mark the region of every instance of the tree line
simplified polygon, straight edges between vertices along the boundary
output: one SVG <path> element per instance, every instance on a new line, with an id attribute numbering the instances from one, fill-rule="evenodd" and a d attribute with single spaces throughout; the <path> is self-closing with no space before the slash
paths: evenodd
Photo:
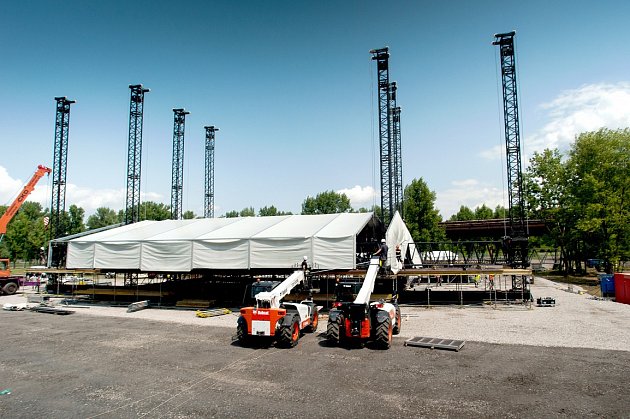
<path id="1" fill-rule="evenodd" d="M 9 224 L 5 238 L 0 244 L 0 255 L 14 259 L 31 260 L 41 257 L 41 249 L 46 247 L 49 233 L 44 222 L 45 217 L 49 216 L 49 209 L 43 209 L 39 203 L 27 201 Z M 428 241 L 432 239 L 443 238 L 443 231 L 437 226 L 441 219 L 438 210 L 434 208 L 435 195 L 422 179 L 414 180 L 404 189 L 408 197 L 405 201 L 405 210 L 418 225 L 409 229 L 417 240 Z M 60 219 L 61 229 L 66 236 L 124 223 L 124 210 L 117 211 L 106 207 L 100 207 L 85 220 L 85 210 L 72 204 L 67 211 L 62 212 Z M 313 197 L 309 196 L 303 201 L 301 214 L 306 215 L 374 211 L 379 218 L 382 212 L 379 206 L 354 210 L 347 195 L 331 191 L 324 191 Z M 149 201 L 140 203 L 139 220 L 165 220 L 171 217 L 170 207 L 162 203 Z M 291 211 L 282 211 L 271 205 L 260 208 L 257 212 L 253 207 L 228 211 L 222 216 L 227 218 L 242 217 L 291 215 Z M 183 215 L 184 219 L 198 218 L 194 212 L 186 211 Z M 0 206 L 0 214 L 5 213 L 7 206 Z M 416 199 L 429 201 L 412 203 Z"/>
<path id="2" fill-rule="evenodd" d="M 532 245 L 550 247 L 559 250 L 564 273 L 582 272 L 587 258 L 600 258 L 609 271 L 630 257 L 630 226 L 628 198 L 630 194 L 630 130 L 603 130 L 580 134 L 565 155 L 557 149 L 548 149 L 534 154 L 524 174 L 524 191 L 528 217 L 545 221 L 548 228 L 544 236 L 531 239 Z M 40 204 L 27 201 L 9 224 L 5 239 L 0 244 L 0 255 L 17 259 L 32 260 L 40 256 L 41 248 L 46 246 L 48 232 L 42 220 L 49 213 Z M 436 195 L 421 177 L 413 180 L 404 188 L 403 215 L 413 239 L 417 242 L 431 242 L 444 241 L 447 235 L 439 224 L 443 219 L 435 205 Z M 61 216 L 62 231 L 69 235 L 121 223 L 124 219 L 124 211 L 101 207 L 85 221 L 85 210 L 72 204 Z M 355 212 L 346 194 L 326 191 L 304 200 L 301 206 L 301 214 L 319 214 Z M 484 204 L 473 209 L 463 206 L 449 219 L 455 221 L 506 218 L 507 210 L 501 206 L 491 209 Z M 165 220 L 171 217 L 170 207 L 162 203 L 147 201 L 140 204 L 140 220 Z M 222 217 L 241 217 L 291 215 L 290 211 L 281 211 L 271 204 L 256 211 L 253 207 L 228 211 Z M 382 210 L 376 205 L 371 208 L 360 208 L 357 212 L 374 212 L 380 218 Z M 186 211 L 183 215 L 184 219 L 198 218 L 194 212 Z M 0 207 L 0 215 L 8 207 Z"/>

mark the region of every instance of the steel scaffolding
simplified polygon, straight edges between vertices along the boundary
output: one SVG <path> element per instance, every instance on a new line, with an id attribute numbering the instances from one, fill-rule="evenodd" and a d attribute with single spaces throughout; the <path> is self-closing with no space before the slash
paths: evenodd
<path id="1" fill-rule="evenodd" d="M 181 108 L 173 109 L 174 115 L 173 146 L 172 175 L 171 208 L 171 219 L 178 220 L 182 218 L 182 198 L 183 186 L 184 146 L 185 116 L 190 113 Z"/>
<path id="2" fill-rule="evenodd" d="M 51 212 L 49 228 L 49 236 L 51 240 L 61 237 L 67 234 L 67 226 L 64 225 L 63 214 L 65 210 L 66 185 L 67 167 L 68 143 L 70 107 L 75 101 L 69 100 L 65 97 L 55 97 L 56 103 L 56 115 L 54 145 L 53 167 L 52 172 L 53 179 L 52 183 Z"/>
<path id="3" fill-rule="evenodd" d="M 141 166 L 142 148 L 143 115 L 144 99 L 144 94 L 151 91 L 141 85 L 130 85 L 131 95 L 130 102 L 128 149 L 127 182 L 127 188 L 125 218 L 125 224 L 134 223 L 140 221 Z"/>
<path id="4" fill-rule="evenodd" d="M 377 61 L 379 126 L 380 156 L 381 206 L 383 222 L 387 226 L 392 219 L 394 214 L 394 201 L 392 159 L 392 128 L 391 123 L 392 119 L 391 94 L 388 63 L 389 55 L 387 46 L 384 48 L 371 50 L 372 60 Z"/>
<path id="5" fill-rule="evenodd" d="M 204 127 L 206 131 L 205 150 L 205 171 L 204 194 L 204 218 L 214 218 L 214 165 L 215 143 L 215 132 L 220 130 L 212 125 Z"/>
<path id="6" fill-rule="evenodd" d="M 525 267 L 529 266 L 528 257 L 528 238 L 523 190 L 520 135 L 520 128 L 518 110 L 517 85 L 514 40 L 515 31 L 495 35 L 495 39 L 492 44 L 498 46 L 500 50 L 505 137 L 506 141 L 507 173 L 507 183 L 509 198 L 509 211 L 510 235 L 504 239 L 507 247 L 509 264 L 514 267 L 520 266 Z"/>

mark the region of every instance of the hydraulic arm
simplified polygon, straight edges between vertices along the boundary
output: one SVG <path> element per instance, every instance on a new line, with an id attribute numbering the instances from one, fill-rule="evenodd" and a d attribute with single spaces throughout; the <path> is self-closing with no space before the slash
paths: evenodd
<path id="1" fill-rule="evenodd" d="M 37 169 L 37 170 L 18 196 L 7 209 L 0 219 L 0 242 L 6 233 L 7 227 L 8 224 L 34 189 L 39 180 L 46 174 L 51 174 L 51 169 L 40 164 Z"/>

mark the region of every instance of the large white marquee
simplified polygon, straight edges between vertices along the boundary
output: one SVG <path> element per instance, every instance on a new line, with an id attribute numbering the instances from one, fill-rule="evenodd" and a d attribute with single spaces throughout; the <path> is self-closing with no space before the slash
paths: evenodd
<path id="1" fill-rule="evenodd" d="M 144 221 L 68 240 L 66 267 L 70 269 L 134 270 L 164 272 L 189 272 L 195 269 L 232 270 L 297 267 L 306 255 L 310 264 L 319 269 L 356 269 L 356 253 L 357 237 L 370 222 L 374 223 L 373 213 L 343 213 L 319 215 L 295 215 L 264 217 L 216 218 L 185 220 Z"/>

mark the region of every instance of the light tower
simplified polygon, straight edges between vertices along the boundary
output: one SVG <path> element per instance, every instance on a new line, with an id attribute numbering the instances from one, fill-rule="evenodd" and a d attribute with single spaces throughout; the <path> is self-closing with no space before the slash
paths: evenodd
<path id="1" fill-rule="evenodd" d="M 378 87 L 379 133 L 380 145 L 380 156 L 381 170 L 380 174 L 381 186 L 381 205 L 383 221 L 386 227 L 394 216 L 393 204 L 394 200 L 392 162 L 392 134 L 391 117 L 392 113 L 391 104 L 391 92 L 389 79 L 388 58 L 389 58 L 388 47 L 371 50 L 372 57 L 377 63 Z"/>
<path id="2" fill-rule="evenodd" d="M 178 220 L 182 218 L 182 203 L 183 181 L 184 145 L 185 117 L 190 113 L 181 108 L 173 109 L 174 115 L 173 148 L 172 173 L 171 209 L 171 219 Z"/>
<path id="3" fill-rule="evenodd" d="M 514 41 L 515 31 L 507 33 L 495 34 L 495 39 L 492 44 L 499 46 L 501 66 L 505 137 L 506 141 L 507 173 L 507 183 L 509 198 L 509 215 L 510 235 L 504 239 L 508 257 L 508 264 L 514 267 L 529 267 L 528 256 L 528 239 L 523 191 L 521 156 L 520 131 L 518 108 L 517 86 Z"/>
<path id="4" fill-rule="evenodd" d="M 141 162 L 142 150 L 143 111 L 144 99 L 144 94 L 151 90 L 143 87 L 140 83 L 140 85 L 128 85 L 131 91 L 129 125 L 128 150 L 127 183 L 126 210 L 125 211 L 125 224 L 134 223 L 140 221 Z"/>
<path id="5" fill-rule="evenodd" d="M 390 96 L 391 100 L 391 110 L 392 114 L 391 118 L 392 130 L 392 143 L 391 147 L 392 159 L 393 196 L 393 211 L 398 211 L 403 216 L 403 194 L 402 171 L 401 133 L 400 124 L 400 118 L 401 108 L 397 106 L 397 101 L 396 97 L 397 87 L 396 82 L 391 82 L 390 87 L 391 92 Z"/>
<path id="6" fill-rule="evenodd" d="M 52 172 L 53 179 L 52 184 L 50 227 L 50 240 L 65 236 L 67 226 L 63 225 L 62 215 L 65 210 L 67 166 L 68 142 L 70 110 L 70 105 L 76 102 L 73 100 L 69 100 L 65 97 L 55 97 L 56 103 L 56 115 L 54 145 L 53 167 Z"/>
<path id="7" fill-rule="evenodd" d="M 205 161 L 204 206 L 204 218 L 214 218 L 214 163 L 215 141 L 215 133 L 220 129 L 213 126 L 204 127 L 206 131 L 205 148 Z"/>

